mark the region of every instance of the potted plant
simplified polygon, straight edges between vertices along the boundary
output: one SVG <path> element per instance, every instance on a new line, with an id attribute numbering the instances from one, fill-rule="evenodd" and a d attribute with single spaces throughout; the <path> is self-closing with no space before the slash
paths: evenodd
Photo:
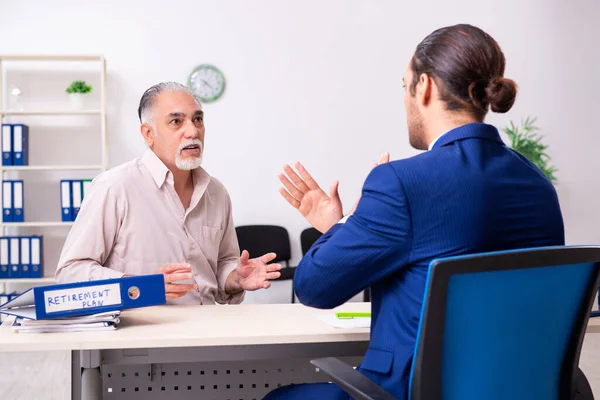
<path id="1" fill-rule="evenodd" d="M 80 80 L 74 80 L 65 91 L 68 93 L 70 103 L 73 108 L 78 109 L 84 109 L 84 96 L 92 91 L 92 87 L 84 81 Z"/>
<path id="2" fill-rule="evenodd" d="M 524 156 L 537 166 L 548 178 L 554 184 L 557 180 L 554 174 L 557 170 L 554 166 L 549 165 L 550 157 L 546 152 L 547 146 L 541 143 L 543 136 L 538 134 L 539 128 L 534 125 L 537 118 L 529 118 L 521 122 L 520 126 L 516 126 L 511 120 L 509 126 L 505 127 L 504 130 L 510 140 L 510 147 Z"/>

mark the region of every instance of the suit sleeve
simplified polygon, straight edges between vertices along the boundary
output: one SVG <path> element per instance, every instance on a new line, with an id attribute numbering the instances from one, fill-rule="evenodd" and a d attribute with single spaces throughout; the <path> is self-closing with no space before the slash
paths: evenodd
<path id="1" fill-rule="evenodd" d="M 298 265 L 294 280 L 294 289 L 300 301 L 306 305 L 318 308 L 333 308 L 345 302 L 374 283 L 398 271 L 408 264 L 412 242 L 412 233 L 410 211 L 403 187 L 393 167 L 387 163 L 375 168 L 368 176 L 363 187 L 361 199 L 355 212 L 344 224 L 336 224 L 314 244 Z"/>

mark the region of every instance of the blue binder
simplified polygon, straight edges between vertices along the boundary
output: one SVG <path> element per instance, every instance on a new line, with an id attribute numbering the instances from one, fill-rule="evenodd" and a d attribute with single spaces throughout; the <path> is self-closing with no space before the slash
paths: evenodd
<path id="1" fill-rule="evenodd" d="M 29 127 L 24 124 L 12 124 L 12 139 L 13 161 L 13 165 L 20 165 L 18 166 L 28 165 L 28 149 Z"/>
<path id="2" fill-rule="evenodd" d="M 12 202 L 13 204 L 12 217 L 13 215 L 12 222 L 24 222 L 24 184 L 23 180 L 12 180 L 12 192 L 13 198 Z"/>
<path id="3" fill-rule="evenodd" d="M 12 124 L 2 124 L 2 165 L 13 165 L 12 137 Z"/>
<path id="4" fill-rule="evenodd" d="M 36 320 L 68 317 L 165 304 L 166 300 L 164 282 L 164 276 L 160 274 L 149 275 L 92 281 L 34 287 L 26 291 L 11 301 L 0 305 L 0 313 Z"/>
<path id="5" fill-rule="evenodd" d="M 10 254 L 10 250 L 9 241 L 8 237 L 0 237 L 0 279 L 4 279 L 9 278 Z"/>
<path id="6" fill-rule="evenodd" d="M 19 236 L 20 242 L 20 258 L 21 278 L 31 278 L 31 237 L 27 236 Z"/>
<path id="7" fill-rule="evenodd" d="M 67 222 L 73 221 L 72 197 L 71 190 L 71 180 L 61 180 L 60 183 L 61 207 L 62 221 Z"/>
<path id="8" fill-rule="evenodd" d="M 78 214 L 82 203 L 82 180 L 71 180 L 71 185 L 72 213 L 72 217 L 73 221 L 76 220 Z"/>
<path id="9" fill-rule="evenodd" d="M 35 235 L 30 237 L 30 266 L 31 268 L 29 277 L 34 278 L 41 278 L 43 275 L 43 237 L 39 235 Z"/>
<path id="10" fill-rule="evenodd" d="M 13 237 L 8 237 L 9 241 L 10 250 L 9 255 L 10 258 L 9 278 L 13 279 L 17 278 L 21 278 L 20 255 L 20 238 L 15 236 Z"/>
<path id="11" fill-rule="evenodd" d="M 11 180 L 4 180 L 2 183 L 2 207 L 3 211 L 2 220 L 4 222 L 13 222 L 13 185 Z"/>

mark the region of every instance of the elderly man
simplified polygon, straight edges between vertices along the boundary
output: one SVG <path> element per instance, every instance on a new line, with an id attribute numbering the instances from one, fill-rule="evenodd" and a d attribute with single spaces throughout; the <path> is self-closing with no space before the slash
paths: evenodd
<path id="1" fill-rule="evenodd" d="M 166 82 L 150 87 L 142 96 L 138 112 L 141 124 L 141 133 L 149 148 L 143 156 L 101 174 L 95 178 L 65 243 L 55 275 L 58 282 L 66 282 L 115 278 L 123 276 L 164 273 L 166 297 L 170 304 L 233 304 L 242 302 L 246 290 L 269 288 L 271 279 L 279 278 L 281 266 L 277 264 L 267 264 L 277 256 L 273 252 L 251 260 L 246 250 L 240 254 L 232 217 L 232 208 L 230 198 L 224 186 L 201 167 L 205 131 L 203 111 L 200 104 L 186 87 L 178 83 Z"/>

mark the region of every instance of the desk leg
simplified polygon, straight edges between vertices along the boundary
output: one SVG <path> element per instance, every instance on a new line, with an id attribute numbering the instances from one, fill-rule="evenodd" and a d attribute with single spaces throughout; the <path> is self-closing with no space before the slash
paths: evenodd
<path id="1" fill-rule="evenodd" d="M 72 392 L 73 400 L 102 400 L 102 380 L 100 368 L 100 351 L 96 350 L 83 350 L 81 351 L 74 351 L 72 359 L 73 373 Z"/>

